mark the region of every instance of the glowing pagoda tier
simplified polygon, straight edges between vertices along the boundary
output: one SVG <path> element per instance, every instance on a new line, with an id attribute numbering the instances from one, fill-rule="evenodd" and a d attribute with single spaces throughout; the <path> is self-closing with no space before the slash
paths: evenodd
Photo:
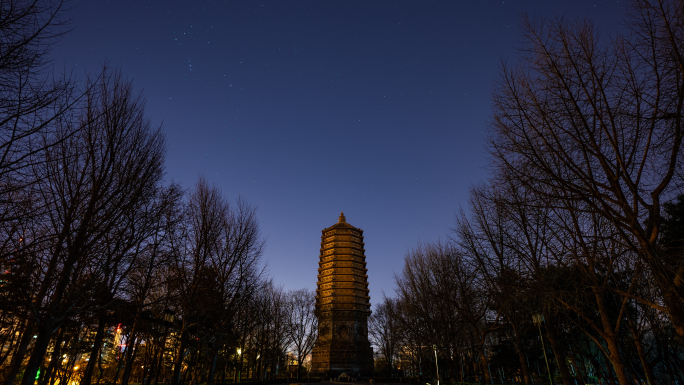
<path id="1" fill-rule="evenodd" d="M 348 224 L 342 212 L 337 224 L 323 230 L 318 273 L 316 312 L 319 323 L 319 334 L 313 350 L 312 370 L 324 375 L 336 376 L 342 373 L 359 376 L 371 375 L 373 368 L 372 350 L 368 338 L 367 319 L 371 312 L 366 264 L 364 252 L 363 231 Z"/>

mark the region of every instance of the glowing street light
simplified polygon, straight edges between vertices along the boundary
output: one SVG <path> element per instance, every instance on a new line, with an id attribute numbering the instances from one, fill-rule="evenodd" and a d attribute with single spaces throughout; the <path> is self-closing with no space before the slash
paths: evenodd
<path id="1" fill-rule="evenodd" d="M 237 352 L 239 356 L 239 362 L 238 369 L 239 367 L 238 374 L 238 381 L 236 382 L 240 383 L 241 381 L 241 377 L 242 355 L 242 351 L 239 347 L 237 350 Z"/>

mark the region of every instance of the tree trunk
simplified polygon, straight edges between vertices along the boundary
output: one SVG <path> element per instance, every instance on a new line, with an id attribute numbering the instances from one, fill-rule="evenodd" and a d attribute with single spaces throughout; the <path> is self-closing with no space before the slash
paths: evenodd
<path id="1" fill-rule="evenodd" d="M 566 361 L 566 357 L 565 353 L 558 342 L 555 330 L 553 327 L 550 327 L 547 321 L 546 326 L 547 336 L 549 341 L 549 345 L 554 353 L 563 381 L 564 385 L 574 385 L 574 380 L 567 365 Z"/>
<path id="2" fill-rule="evenodd" d="M 180 379 L 181 373 L 182 365 L 187 343 L 187 338 L 185 328 L 181 329 L 181 334 L 180 343 L 177 352 L 176 360 L 175 360 L 171 382 L 171 385 L 179 385 L 181 378 Z"/>
<path id="3" fill-rule="evenodd" d="M 90 353 L 89 360 L 80 383 L 80 385 L 90 385 L 92 381 L 92 376 L 94 372 L 95 366 L 98 360 L 102 344 L 104 337 L 105 321 L 105 317 L 101 315 L 98 320 L 98 324 L 93 346 Z"/>
<path id="4" fill-rule="evenodd" d="M 16 351 L 10 363 L 10 367 L 3 385 L 13 385 L 16 377 L 20 371 L 29 344 L 32 338 L 33 334 L 33 323 L 30 319 L 26 326 Z"/>
<path id="5" fill-rule="evenodd" d="M 158 385 L 159 381 L 159 375 L 162 368 L 163 362 L 163 346 L 160 351 L 155 352 L 153 359 L 152 367 L 151 371 L 150 376 L 154 381 L 154 385 Z"/>
<path id="6" fill-rule="evenodd" d="M 514 346 L 514 349 L 518 355 L 519 362 L 522 372 L 525 384 L 526 385 L 532 385 L 531 377 L 527 363 L 525 354 L 521 347 L 523 346 L 520 336 L 516 333 L 515 337 L 516 343 Z"/>
<path id="7" fill-rule="evenodd" d="M 630 382 L 625 372 L 625 366 L 621 358 L 617 343 L 614 338 L 606 338 L 606 344 L 608 348 L 610 354 L 609 358 L 614 369 L 617 378 L 620 385 L 629 385 Z"/>
<path id="8" fill-rule="evenodd" d="M 25 324 L 29 321 L 23 320 L 21 323 L 14 326 L 8 331 L 7 336 L 0 341 L 0 346 L 7 346 L 8 348 L 5 352 L 0 352 L 0 367 L 4 367 L 4 364 L 7 358 L 13 357 L 18 347 L 19 340 L 21 340 L 22 332 L 25 328 Z M 17 335 L 19 336 L 17 339 Z"/>
<path id="9" fill-rule="evenodd" d="M 133 363 L 135 356 L 136 352 L 136 348 L 138 344 L 137 337 L 137 328 L 138 324 L 139 312 L 138 314 L 128 338 L 126 352 L 124 360 L 124 372 L 122 378 L 121 385 L 127 385 L 132 369 Z"/>
<path id="10" fill-rule="evenodd" d="M 483 374 L 485 379 L 484 383 L 486 384 L 491 383 L 491 379 L 489 375 L 489 370 L 487 358 L 486 359 L 485 346 L 484 339 L 482 339 L 478 342 L 479 350 L 479 354 L 482 367 Z"/>
<path id="11" fill-rule="evenodd" d="M 38 333 L 35 344 L 21 381 L 21 385 L 34 385 L 36 375 L 39 367 L 45 355 L 51 339 L 53 331 L 55 330 L 55 321 L 52 317 L 48 316 L 46 320 L 39 326 Z"/>
<path id="12" fill-rule="evenodd" d="M 637 351 L 638 356 L 645 374 L 648 385 L 656 385 L 656 384 L 652 368 L 648 361 L 640 339 L 638 331 L 632 319 L 628 315 L 627 320 Z"/>
<path id="13" fill-rule="evenodd" d="M 672 324 L 681 342 L 684 343 L 684 294 L 680 292 L 683 289 L 676 285 L 672 276 L 662 264 L 662 258 L 656 250 L 653 244 L 636 232 L 635 232 L 645 253 L 642 254 L 651 270 L 655 279 L 656 284 L 660 288 L 662 295 L 662 299 Z"/>
<path id="14" fill-rule="evenodd" d="M 137 336 L 132 336 L 129 342 L 129 348 L 128 348 L 125 362 L 124 371 L 122 378 L 121 385 L 128 385 L 131 374 L 133 368 L 133 364 L 141 341 L 137 340 Z M 130 349 L 130 356 L 128 353 Z"/>
<path id="15" fill-rule="evenodd" d="M 200 343 L 196 350 L 196 354 L 194 367 L 192 377 L 194 381 L 195 384 L 199 383 L 198 379 L 199 375 L 198 376 L 199 362 L 200 354 L 202 350 L 202 344 L 200 341 Z"/>
<path id="16" fill-rule="evenodd" d="M 49 365 L 45 372 L 42 380 L 40 385 L 47 385 L 51 383 L 50 378 L 51 380 L 52 375 L 55 370 L 55 368 L 60 361 L 61 354 L 62 338 L 62 327 L 60 330 L 54 341 L 54 346 Z"/>
<path id="17" fill-rule="evenodd" d="M 102 379 L 104 373 L 104 369 L 102 366 L 102 359 L 101 355 L 98 355 L 97 360 L 98 370 L 98 374 L 97 385 L 99 385 Z"/>
<path id="18" fill-rule="evenodd" d="M 218 350 L 219 350 L 215 345 L 213 351 L 214 352 L 211 366 L 210 371 L 208 383 L 210 385 L 212 385 L 216 382 L 214 381 L 215 375 L 218 356 Z"/>
<path id="19" fill-rule="evenodd" d="M 301 367 L 301 350 L 297 349 L 297 379 L 300 379 Z"/>
<path id="20" fill-rule="evenodd" d="M 598 289 L 595 295 L 603 330 L 602 337 L 606 344 L 609 354 L 607 357 L 612 365 L 617 378 L 620 385 L 628 385 L 629 381 L 625 371 L 625 365 L 621 357 L 618 346 L 617 337 L 612 328 L 611 322 L 608 316 L 607 306 L 605 304 L 603 294 Z"/>
<path id="21" fill-rule="evenodd" d="M 141 376 L 140 385 L 144 385 L 148 383 L 148 376 L 150 368 L 150 362 L 152 354 L 150 350 L 146 348 L 146 353 L 143 360 L 143 369 L 141 372 Z"/>
<path id="22" fill-rule="evenodd" d="M 121 367 L 121 363 L 122 357 L 120 360 L 116 362 L 116 371 L 113 378 L 113 384 L 116 385 L 118 382 L 119 375 Z"/>

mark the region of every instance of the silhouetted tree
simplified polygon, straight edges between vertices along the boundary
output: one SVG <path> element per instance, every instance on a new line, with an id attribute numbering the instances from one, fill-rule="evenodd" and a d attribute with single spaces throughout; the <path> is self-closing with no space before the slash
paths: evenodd
<path id="1" fill-rule="evenodd" d="M 3 197 L 1 202 L 3 209 L 7 209 L 12 197 L 17 197 L 14 193 L 31 182 L 33 177 L 27 167 L 41 159 L 32 157 L 54 142 L 52 141 L 40 142 L 40 136 L 50 134 L 56 127 L 55 120 L 71 107 L 71 88 L 66 80 L 56 81 L 50 70 L 48 54 L 53 45 L 66 30 L 65 25 L 64 2 L 39 0 L 26 1 L 11 0 L 0 3 L 0 77 L 0 191 Z M 1 219 L 6 219 L 7 212 L 3 210 Z"/>
<path id="2" fill-rule="evenodd" d="M 263 272 L 259 264 L 264 242 L 260 236 L 256 213 L 256 209 L 241 200 L 232 208 L 216 187 L 210 187 L 204 179 L 200 178 L 187 203 L 184 222 L 172 239 L 172 251 L 174 258 L 174 287 L 178 290 L 180 326 L 179 343 L 175 356 L 172 383 L 176 385 L 181 382 L 181 370 L 187 349 L 192 345 L 198 355 L 199 342 L 205 342 L 202 338 L 216 338 L 233 326 L 235 313 L 238 307 L 251 297 L 251 293 L 260 285 Z M 210 377 L 214 377 L 213 368 Z"/>
<path id="3" fill-rule="evenodd" d="M 76 121 L 65 121 L 59 142 L 44 152 L 45 159 L 36 170 L 40 175 L 38 186 L 45 213 L 31 235 L 44 237 L 44 242 L 35 238 L 31 241 L 46 247 L 30 248 L 23 255 L 35 262 L 30 281 L 36 283 L 31 296 L 22 299 L 30 304 L 31 314 L 25 333 L 36 329 L 33 349 L 22 379 L 23 384 L 32 384 L 53 335 L 67 319 L 94 305 L 101 306 L 112 298 L 112 292 L 119 286 L 137 253 L 137 247 L 150 229 L 145 227 L 151 215 L 147 202 L 154 197 L 163 173 L 164 139 L 159 129 L 153 129 L 144 114 L 144 104 L 140 96 L 134 94 L 131 85 L 118 75 L 105 72 L 94 86 L 88 91 L 86 105 Z"/>
<path id="4" fill-rule="evenodd" d="M 486 345 L 486 336 L 498 327 L 498 315 L 492 312 L 492 298 L 481 275 L 467 257 L 452 244 L 437 243 L 418 246 L 407 254 L 402 272 L 395 277 L 397 285 L 397 294 L 401 309 L 400 316 L 402 327 L 409 335 L 407 339 L 423 346 L 435 345 L 439 350 L 454 351 L 461 349 L 469 349 L 475 358 L 474 364 L 480 366 L 479 372 L 488 382 L 490 378 L 487 362 Z"/>
<path id="5" fill-rule="evenodd" d="M 369 336 L 372 343 L 377 347 L 380 354 L 382 354 L 389 376 L 393 375 L 394 360 L 399 348 L 401 333 L 397 310 L 397 304 L 395 299 L 384 297 L 382 302 L 376 306 L 368 320 L 369 326 Z"/>
<path id="6" fill-rule="evenodd" d="M 681 1 L 659 0 L 635 0 L 627 25 L 631 35 L 614 39 L 608 44 L 603 44 L 591 23 L 586 21 L 571 25 L 561 20 L 536 25 L 527 20 L 525 27 L 527 43 L 521 66 L 513 68 L 505 66 L 494 99 L 495 104 L 490 143 L 495 166 L 540 195 L 570 210 L 580 210 L 598 215 L 612 228 L 611 232 L 644 263 L 662 293 L 663 310 L 668 314 L 680 337 L 684 338 L 684 292 L 675 283 L 675 273 L 667 263 L 658 245 L 662 221 L 662 203 L 671 199 L 678 190 L 682 168 L 681 159 L 684 117 L 684 7 Z"/>
<path id="7" fill-rule="evenodd" d="M 62 1 L 35 0 L 31 1 L 8 0 L 0 3 L 0 235 L 0 268 L 4 273 L 2 289 L 8 292 L 31 290 L 26 271 L 35 268 L 18 255 L 17 250 L 25 245 L 22 230 L 26 229 L 27 223 L 40 213 L 43 207 L 35 202 L 37 198 L 33 186 L 37 179 L 30 167 L 44 160 L 43 151 L 58 140 L 54 133 L 58 125 L 58 121 L 72 106 L 75 100 L 72 96 L 72 87 L 66 79 L 60 80 L 51 73 L 48 56 L 50 48 L 66 30 L 65 25 L 64 5 Z M 3 376 L 5 385 L 9 385 L 18 374 L 32 334 L 21 333 L 27 328 L 28 308 L 15 302 L 0 308 L 0 317 L 4 322 L 2 329 L 9 332 L 4 340 L 12 353 L 11 357 L 3 356 L 1 362 L 8 358 L 12 358 L 8 370 Z"/>
<path id="8" fill-rule="evenodd" d="M 318 320 L 315 313 L 316 294 L 305 289 L 287 292 L 285 303 L 287 318 L 285 326 L 285 333 L 292 347 L 297 358 L 297 378 L 300 378 L 302 363 L 306 356 L 311 353 L 318 334 Z"/>

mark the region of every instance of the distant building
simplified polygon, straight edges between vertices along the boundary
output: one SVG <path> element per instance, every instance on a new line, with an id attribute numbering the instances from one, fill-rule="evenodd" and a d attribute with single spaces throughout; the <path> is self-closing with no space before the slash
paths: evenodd
<path id="1" fill-rule="evenodd" d="M 342 212 L 337 224 L 323 230 L 318 275 L 316 309 L 319 325 L 318 338 L 313 349 L 312 371 L 325 376 L 338 376 L 343 373 L 352 376 L 367 376 L 373 372 L 373 355 L 368 336 L 368 327 L 367 320 L 371 312 L 370 308 L 367 270 L 364 252 L 363 231 L 348 224 Z"/>

